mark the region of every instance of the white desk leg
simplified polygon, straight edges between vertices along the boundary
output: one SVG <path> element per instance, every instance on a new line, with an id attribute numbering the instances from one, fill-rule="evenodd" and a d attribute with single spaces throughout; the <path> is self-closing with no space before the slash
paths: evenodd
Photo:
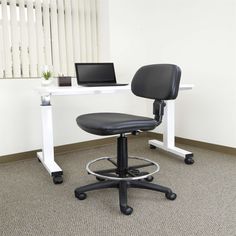
<path id="1" fill-rule="evenodd" d="M 161 142 L 157 140 L 149 140 L 149 144 L 151 148 L 159 148 L 183 158 L 186 164 L 193 164 L 194 162 L 193 158 L 193 153 L 186 151 L 175 146 L 175 101 L 173 100 L 168 100 L 170 101 L 166 101 L 165 113 L 163 118 L 164 124 L 163 142 Z"/>
<path id="2" fill-rule="evenodd" d="M 43 148 L 42 152 L 37 152 L 37 156 L 39 160 L 44 166 L 53 178 L 53 182 L 56 184 L 59 184 L 63 182 L 63 177 L 62 179 L 63 172 L 62 170 L 57 164 L 54 160 L 54 152 L 53 137 L 53 133 L 52 112 L 52 107 L 50 103 L 50 99 L 49 95 L 42 98 L 41 112 L 42 126 L 43 144 Z"/>

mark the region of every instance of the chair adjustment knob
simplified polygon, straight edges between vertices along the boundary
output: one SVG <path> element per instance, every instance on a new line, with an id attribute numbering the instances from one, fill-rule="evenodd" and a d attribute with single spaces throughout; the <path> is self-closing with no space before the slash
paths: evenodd
<path id="1" fill-rule="evenodd" d="M 136 131 L 132 131 L 132 133 L 130 134 L 135 135 L 139 135 L 140 133 L 140 131 L 138 130 Z"/>

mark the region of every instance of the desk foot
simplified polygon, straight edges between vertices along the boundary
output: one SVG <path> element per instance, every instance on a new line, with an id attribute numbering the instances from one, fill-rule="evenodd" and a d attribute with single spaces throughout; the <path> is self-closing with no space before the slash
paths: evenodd
<path id="1" fill-rule="evenodd" d="M 43 155 L 43 153 L 42 152 L 38 152 L 37 155 L 38 160 L 41 164 L 42 163 L 49 173 L 53 178 L 54 185 L 55 184 L 59 184 L 63 183 L 63 177 L 62 179 L 63 172 L 62 170 L 52 158 L 48 160 L 51 160 L 49 161 L 45 161 Z"/>
<path id="2" fill-rule="evenodd" d="M 168 147 L 164 146 L 163 142 L 161 142 L 157 140 L 150 140 L 148 141 L 150 148 L 150 149 L 154 149 L 159 148 L 163 150 L 171 153 L 174 154 L 179 157 L 183 159 L 185 163 L 186 164 L 190 165 L 194 163 L 193 157 L 193 153 L 189 152 L 174 146 L 172 147 Z"/>
<path id="3" fill-rule="evenodd" d="M 150 146 L 149 144 L 150 149 L 156 149 L 156 146 L 150 144 Z"/>
<path id="4" fill-rule="evenodd" d="M 184 160 L 185 164 L 190 165 L 194 163 L 193 156 L 193 154 L 187 154 Z"/>
<path id="5" fill-rule="evenodd" d="M 54 172 L 53 174 L 52 172 L 53 182 L 55 184 L 59 184 L 63 183 L 63 176 L 62 178 L 63 173 L 61 172 Z"/>

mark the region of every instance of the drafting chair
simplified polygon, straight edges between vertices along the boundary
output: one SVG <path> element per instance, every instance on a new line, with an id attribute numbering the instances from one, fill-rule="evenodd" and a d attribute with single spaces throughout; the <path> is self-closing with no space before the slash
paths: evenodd
<path id="1" fill-rule="evenodd" d="M 151 183 L 150 183 L 153 179 L 152 174 L 159 170 L 158 164 L 149 160 L 136 157 L 132 159 L 141 159 L 147 163 L 140 165 L 129 166 L 128 163 L 127 133 L 135 134 L 140 131 L 145 131 L 152 130 L 162 122 L 162 117 L 164 113 L 165 100 L 175 99 L 178 94 L 181 72 L 180 68 L 178 66 L 170 64 L 155 64 L 153 65 L 143 66 L 135 73 L 131 86 L 132 92 L 137 96 L 152 99 L 154 99 L 153 110 L 154 118 L 145 117 L 119 113 L 96 113 L 81 115 L 76 120 L 79 127 L 89 133 L 99 135 L 114 135 L 119 134 L 117 141 L 117 160 L 115 161 L 108 157 L 102 157 L 88 163 L 86 167 L 88 173 L 96 176 L 98 182 L 81 187 L 75 188 L 75 197 L 83 201 L 87 196 L 85 192 L 93 190 L 109 188 L 119 188 L 119 193 L 120 209 L 123 214 L 128 215 L 132 213 L 133 209 L 127 205 L 127 188 L 138 188 L 157 191 L 165 193 L 166 198 L 173 201 L 177 196 L 170 188 Z M 92 171 L 90 167 L 94 162 L 107 160 L 112 163 L 115 167 L 107 170 Z M 146 166 L 154 165 L 155 171 L 151 173 L 146 172 L 142 172 L 138 169 Z"/>

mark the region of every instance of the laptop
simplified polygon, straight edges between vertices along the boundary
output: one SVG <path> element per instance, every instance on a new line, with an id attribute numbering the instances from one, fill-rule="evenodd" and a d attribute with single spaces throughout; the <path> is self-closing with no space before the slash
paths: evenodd
<path id="1" fill-rule="evenodd" d="M 124 86 L 128 84 L 121 84 L 116 82 L 116 79 L 114 67 L 113 63 L 75 63 L 75 65 L 77 80 L 78 85 L 85 86 L 91 86 L 89 87 L 98 86 Z"/>

